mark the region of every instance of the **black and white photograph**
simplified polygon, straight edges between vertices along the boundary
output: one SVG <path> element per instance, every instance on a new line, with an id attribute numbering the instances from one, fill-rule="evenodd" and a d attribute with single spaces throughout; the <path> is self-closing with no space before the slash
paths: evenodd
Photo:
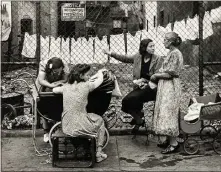
<path id="1" fill-rule="evenodd" d="M 109 172 L 138 171 L 221 171 L 221 1 L 152 1 L 148 0 L 136 1 L 121 1 L 85 0 L 81 1 L 47 0 L 34 1 L 30 0 L 1 0 L 1 7 L 1 160 L 1 171 L 105 171 Z"/>

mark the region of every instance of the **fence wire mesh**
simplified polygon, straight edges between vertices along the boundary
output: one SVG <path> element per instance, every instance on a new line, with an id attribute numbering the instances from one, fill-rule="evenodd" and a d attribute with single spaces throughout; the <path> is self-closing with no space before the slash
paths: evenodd
<path id="1" fill-rule="evenodd" d="M 155 44 L 155 54 L 162 56 L 166 56 L 168 51 L 163 45 L 164 35 L 167 32 L 173 31 L 179 34 L 183 42 L 179 48 L 183 54 L 184 62 L 184 67 L 180 77 L 182 81 L 183 90 L 181 106 L 181 110 L 186 112 L 190 97 L 198 96 L 200 88 L 199 73 L 201 68 L 203 72 L 203 88 L 204 94 L 221 93 L 221 56 L 220 58 L 221 50 L 221 6 L 220 2 L 203 2 L 202 6 L 199 1 L 190 2 L 186 1 L 158 1 L 154 2 L 140 1 L 43 1 L 39 2 L 35 1 L 11 1 L 9 8 L 2 3 L 1 16 L 5 23 L 10 22 L 11 33 L 8 39 L 1 42 L 2 54 L 1 58 L 2 74 L 1 86 L 2 92 L 2 99 L 14 90 L 9 89 L 12 80 L 16 79 L 18 74 L 26 71 L 36 76 L 40 61 L 48 60 L 53 57 L 59 57 L 66 65 L 81 63 L 86 63 L 91 65 L 94 72 L 103 67 L 112 71 L 117 77 L 123 96 L 123 97 L 133 90 L 133 64 L 126 64 L 108 56 L 103 53 L 103 49 L 107 49 L 113 52 L 126 55 L 131 55 L 137 53 L 141 39 L 149 38 L 153 40 Z M 122 98 L 112 98 L 112 103 L 116 105 L 118 117 L 115 128 L 127 128 L 133 127 L 128 124 L 124 124 L 126 114 L 121 111 L 121 104 Z M 151 122 L 153 114 L 153 102 L 144 104 L 145 113 L 148 127 L 151 129 Z M 32 86 L 33 82 L 30 77 L 23 77 Z M 26 108 L 23 115 L 32 113 L 30 109 Z M 11 21 L 6 21 L 9 11 L 11 14 Z M 203 47 L 200 57 L 199 45 Z M 28 98 L 24 98 L 24 102 L 29 102 L 30 96 Z M 202 17 L 202 24 L 199 23 L 199 16 Z M 2 29 L 7 28 L 8 25 L 2 25 Z M 18 61 L 17 65 L 10 63 Z M 17 90 L 22 89 L 22 87 L 16 87 Z M 201 28 L 202 35 L 198 34 Z M 22 93 L 27 96 L 27 91 Z M 201 58 L 203 63 L 199 63 Z"/>

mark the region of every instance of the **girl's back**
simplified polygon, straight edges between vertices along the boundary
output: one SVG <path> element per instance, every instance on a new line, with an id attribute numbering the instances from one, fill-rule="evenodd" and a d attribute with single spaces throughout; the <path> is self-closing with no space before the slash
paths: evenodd
<path id="1" fill-rule="evenodd" d="M 74 84 L 68 84 L 64 85 L 63 90 L 63 101 L 64 111 L 71 111 L 71 113 L 84 112 L 86 113 L 86 106 L 88 102 L 87 97 L 88 99 L 89 90 L 89 86 L 88 82 L 80 82 L 82 83 Z"/>

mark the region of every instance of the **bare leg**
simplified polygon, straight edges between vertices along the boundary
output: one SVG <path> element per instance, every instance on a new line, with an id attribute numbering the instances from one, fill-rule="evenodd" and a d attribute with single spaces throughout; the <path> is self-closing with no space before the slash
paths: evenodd
<path id="1" fill-rule="evenodd" d="M 44 142 L 49 142 L 49 135 L 50 127 L 48 122 L 49 121 L 43 118 L 42 119 L 43 126 L 44 132 L 44 140 L 43 138 Z"/>
<path id="2" fill-rule="evenodd" d="M 97 151 L 99 151 L 101 147 L 101 149 L 101 151 L 104 143 L 105 129 L 105 127 L 103 119 L 102 118 L 101 125 L 101 126 L 98 132 L 97 147 Z"/>
<path id="3" fill-rule="evenodd" d="M 178 151 L 179 146 L 178 141 L 177 143 L 176 137 L 172 137 L 168 138 L 170 139 L 170 144 L 166 149 L 161 152 L 163 154 L 167 154 L 175 152 L 177 149 Z"/>
<path id="4" fill-rule="evenodd" d="M 47 120 L 43 118 L 42 119 L 43 128 L 44 130 L 44 134 L 49 133 L 50 128 L 49 130 L 49 124 Z"/>
<path id="5" fill-rule="evenodd" d="M 175 146 L 179 145 L 178 144 L 177 139 L 176 141 L 176 137 L 171 137 L 169 138 L 170 140 L 170 145 Z"/>
<path id="6" fill-rule="evenodd" d="M 105 128 L 103 119 L 102 118 L 101 126 L 98 132 L 97 145 L 97 149 L 96 158 L 97 162 L 100 162 L 106 159 L 107 158 L 107 154 L 106 154 L 102 151 L 104 142 L 105 130 Z"/>
<path id="7" fill-rule="evenodd" d="M 166 142 L 167 138 L 167 136 L 158 136 L 158 141 L 159 143 L 163 143 Z"/>

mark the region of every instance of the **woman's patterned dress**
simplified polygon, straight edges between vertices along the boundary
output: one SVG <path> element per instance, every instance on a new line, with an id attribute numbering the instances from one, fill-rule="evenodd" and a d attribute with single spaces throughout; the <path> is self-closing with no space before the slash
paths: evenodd
<path id="1" fill-rule="evenodd" d="M 86 82 L 82 82 L 77 84 L 65 84 L 64 86 L 60 87 L 60 92 L 63 93 L 63 104 L 62 125 L 62 129 L 64 133 L 73 136 L 86 135 L 91 136 L 98 137 L 99 132 L 105 132 L 100 130 L 104 130 L 104 123 L 102 118 L 98 115 L 91 113 L 87 113 L 86 108 L 86 106 L 88 102 L 88 96 L 89 92 L 93 90 L 89 81 Z"/>
<path id="2" fill-rule="evenodd" d="M 180 103 L 181 93 L 181 85 L 179 77 L 180 71 L 182 70 L 183 66 L 183 58 L 182 53 L 177 49 L 173 49 L 175 50 L 170 51 L 165 59 L 163 64 L 160 70 L 159 71 L 161 72 L 168 73 L 174 78 L 170 79 L 160 79 L 158 84 L 157 95 L 155 106 L 154 115 L 153 126 L 155 133 L 161 135 L 174 136 L 178 136 L 179 134 L 179 124 L 178 119 Z"/>

